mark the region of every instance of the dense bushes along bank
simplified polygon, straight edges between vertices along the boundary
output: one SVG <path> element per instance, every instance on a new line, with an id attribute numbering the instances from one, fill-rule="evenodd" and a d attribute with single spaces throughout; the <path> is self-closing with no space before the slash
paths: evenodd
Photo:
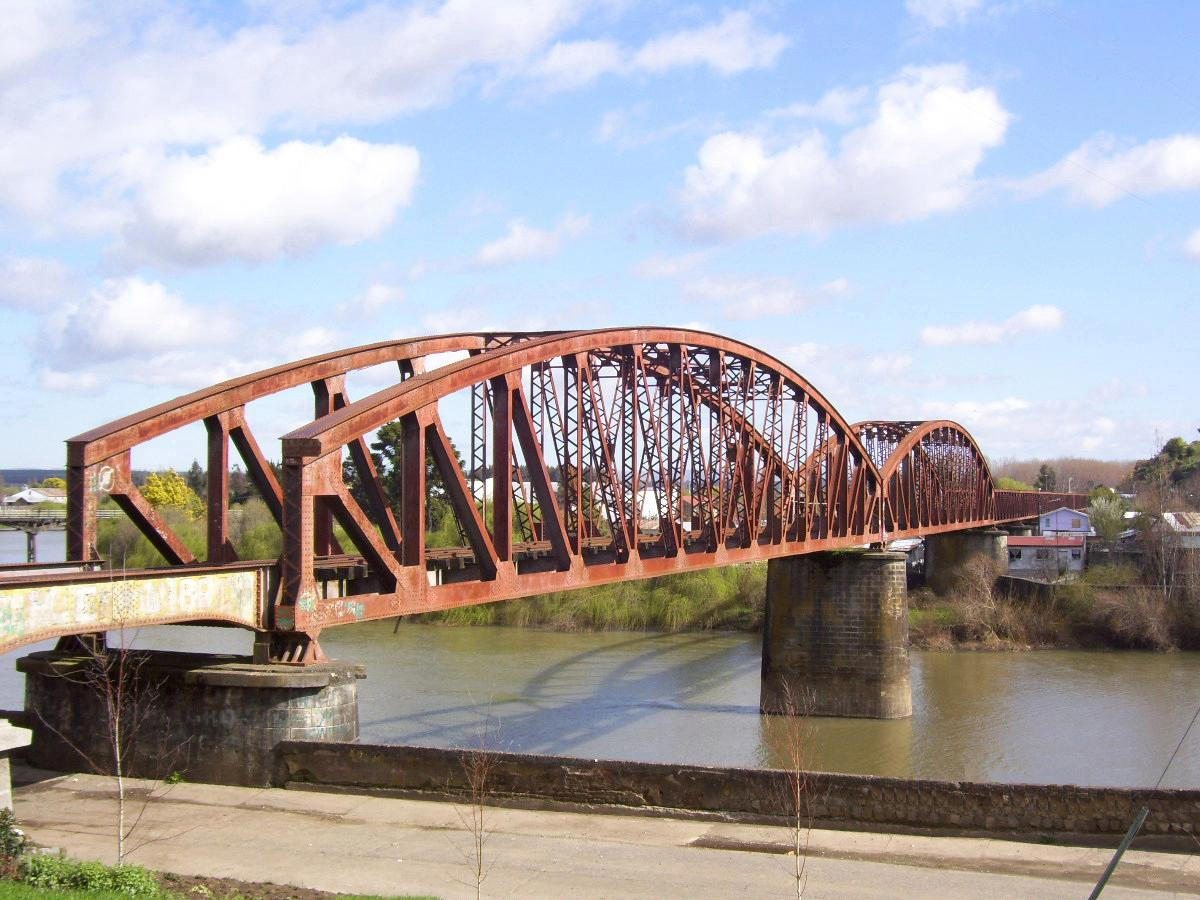
<path id="1" fill-rule="evenodd" d="M 1177 588 L 1169 592 L 1143 581 L 1138 569 L 1117 564 L 1090 567 L 1078 581 L 1056 585 L 1022 585 L 1010 579 L 997 579 L 995 569 L 981 558 L 964 568 L 954 590 L 947 597 L 937 597 L 925 588 L 910 592 L 910 645 L 922 649 L 952 649 L 970 647 L 985 649 L 1084 648 L 1172 650 L 1200 650 L 1200 591 Z"/>

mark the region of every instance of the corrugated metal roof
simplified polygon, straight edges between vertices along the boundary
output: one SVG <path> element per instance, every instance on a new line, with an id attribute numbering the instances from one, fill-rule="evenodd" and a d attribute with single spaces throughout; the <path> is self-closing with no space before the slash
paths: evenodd
<path id="1" fill-rule="evenodd" d="M 1170 512 L 1162 514 L 1164 521 L 1173 529 L 1177 531 L 1200 531 L 1200 513 L 1188 511 L 1181 512 Z"/>

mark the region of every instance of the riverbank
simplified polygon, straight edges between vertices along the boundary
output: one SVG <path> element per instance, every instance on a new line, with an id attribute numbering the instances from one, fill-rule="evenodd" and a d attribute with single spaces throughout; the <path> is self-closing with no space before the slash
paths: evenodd
<path id="1" fill-rule="evenodd" d="M 941 598 L 923 587 L 909 591 L 909 635 L 913 648 L 933 650 L 1125 649 L 1166 651 L 1200 649 L 1200 606 L 1195 598 L 1176 590 L 1169 598 L 1162 590 L 1141 584 L 1138 571 L 1124 566 L 1094 566 L 1076 582 L 1042 585 L 1003 577 L 994 568 L 980 564 L 966 567 L 950 595 Z M 582 589 L 410 617 L 406 621 L 456 626 L 504 626 L 569 631 L 650 631 L 654 632 L 761 631 L 764 619 L 767 563 L 762 562 Z"/>
<path id="2" fill-rule="evenodd" d="M 470 851 L 472 837 L 462 818 L 472 811 L 450 803 L 350 794 L 225 787 L 184 783 L 148 806 L 141 825 L 143 841 L 130 860 L 159 870 L 293 884 L 303 889 L 389 895 L 400 893 L 452 897 L 474 892 Z M 483 896 L 632 897 L 795 897 L 790 832 L 786 827 L 485 807 L 489 872 L 482 886 Z M 1111 850 L 978 839 L 813 830 L 806 832 L 806 895 L 833 897 L 1052 897 L 1085 895 L 1111 856 Z M 68 774 L 19 786 L 13 794 L 17 815 L 38 842 L 81 858 L 106 858 L 112 854 L 113 779 Z M 1200 896 L 1196 856 L 1134 850 L 1129 852 L 1105 891 L 1105 897 Z"/>
<path id="3" fill-rule="evenodd" d="M 1093 566 L 1075 581 L 1047 584 L 1000 576 L 981 559 L 963 569 L 953 591 L 941 598 L 923 587 L 909 592 L 909 632 L 911 647 L 929 650 L 967 650 L 1083 649 L 1175 651 L 1200 649 L 1200 600 L 1193 591 L 1168 590 L 1142 583 L 1137 569 L 1118 565 Z"/>

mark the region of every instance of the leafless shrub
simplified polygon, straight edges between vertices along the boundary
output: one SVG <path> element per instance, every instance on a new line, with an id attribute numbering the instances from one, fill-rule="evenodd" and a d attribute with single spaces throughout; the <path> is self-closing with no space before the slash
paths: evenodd
<path id="1" fill-rule="evenodd" d="M 996 591 L 996 582 L 1003 570 L 1002 564 L 990 557 L 978 554 L 962 565 L 950 594 L 957 621 L 968 639 L 989 643 L 1025 643 L 1027 636 L 1024 618 L 1006 597 Z"/>
<path id="2" fill-rule="evenodd" d="M 1171 625 L 1174 617 L 1172 605 L 1162 591 L 1149 587 L 1140 586 L 1120 591 L 1098 591 L 1095 595 L 1092 608 L 1094 619 L 1124 643 L 1130 646 L 1161 650 L 1175 649 Z"/>
<path id="3" fill-rule="evenodd" d="M 485 714 L 474 747 L 458 749 L 460 764 L 466 788 L 465 804 L 456 805 L 456 812 L 470 840 L 466 850 L 460 850 L 469 866 L 471 881 L 465 882 L 469 887 L 473 886 L 476 900 L 480 899 L 482 886 L 495 862 L 488 854 L 486 846 L 492 833 L 488 813 L 487 800 L 497 762 L 495 754 L 488 749 L 493 719 Z"/>
<path id="4" fill-rule="evenodd" d="M 780 806 L 786 819 L 789 836 L 788 859 L 796 900 L 802 900 L 808 879 L 807 864 L 813 817 L 813 777 L 809 769 L 808 749 L 812 732 L 807 720 L 814 701 L 809 690 L 794 686 L 786 680 L 781 685 L 779 708 L 784 724 L 782 748 L 783 754 L 783 775 L 778 788 Z"/>

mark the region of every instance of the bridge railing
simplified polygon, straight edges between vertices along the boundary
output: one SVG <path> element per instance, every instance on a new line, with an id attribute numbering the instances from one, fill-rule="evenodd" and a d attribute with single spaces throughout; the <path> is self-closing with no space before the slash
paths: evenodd
<path id="1" fill-rule="evenodd" d="M 1089 502 L 1089 495 L 1080 493 L 1066 493 L 1031 491 L 995 490 L 996 518 L 997 522 L 1015 521 L 1037 517 L 1043 513 L 1064 507 L 1077 510 L 1086 510 Z"/>
<path id="2" fill-rule="evenodd" d="M 0 506 L 0 526 L 9 523 L 16 525 L 20 523 L 37 524 L 49 524 L 62 523 L 65 527 L 68 517 L 67 509 L 64 505 L 61 509 L 39 507 L 23 507 L 16 505 Z M 94 512 L 97 519 L 125 518 L 125 513 L 117 509 L 99 509 Z"/>

